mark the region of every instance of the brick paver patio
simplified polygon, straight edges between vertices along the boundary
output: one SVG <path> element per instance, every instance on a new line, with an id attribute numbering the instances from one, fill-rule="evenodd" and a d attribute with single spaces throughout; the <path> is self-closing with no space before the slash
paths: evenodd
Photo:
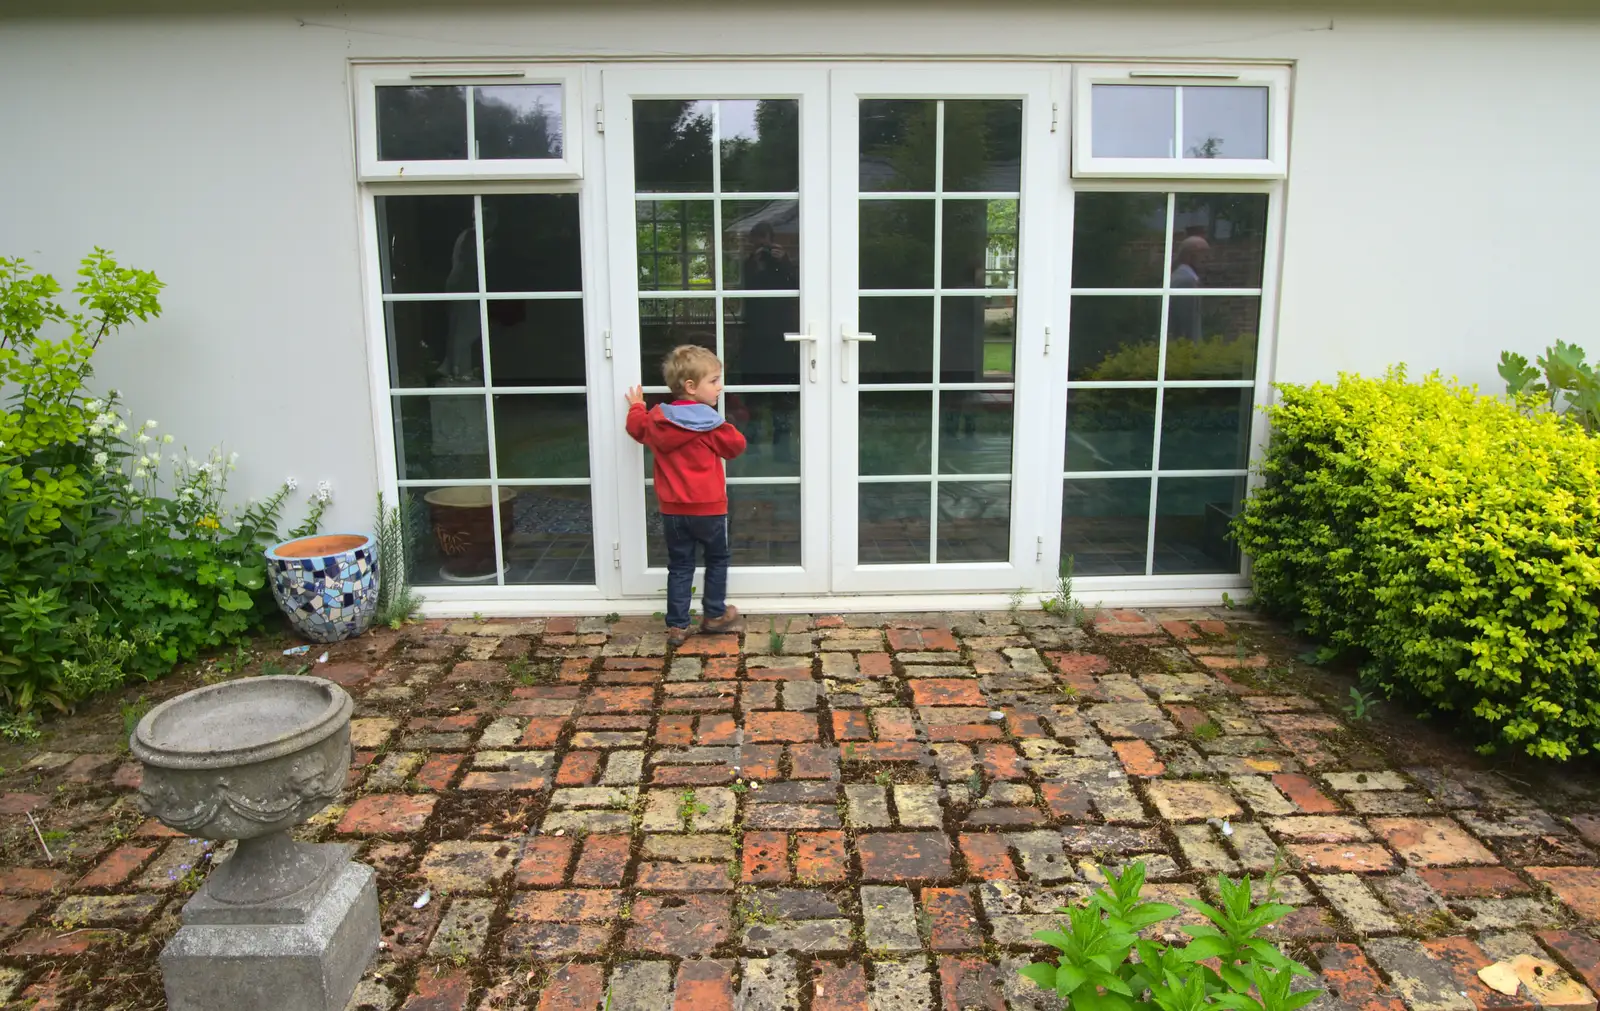
<path id="1" fill-rule="evenodd" d="M 1278 928 L 1289 949 L 1323 973 L 1322 1011 L 1594 1008 L 1600 981 L 1600 798 L 1588 769 L 1523 782 L 1481 768 L 1464 747 L 1379 744 L 1383 736 L 1313 696 L 1328 680 L 1294 665 L 1295 643 L 1238 612 L 1110 612 L 1082 630 L 1038 613 L 750 617 L 743 635 L 697 636 L 670 654 L 655 620 L 599 618 L 429 623 L 336 646 L 311 672 L 340 682 L 356 697 L 355 762 L 346 796 L 307 827 L 306 838 L 350 841 L 380 873 L 385 943 L 351 1007 L 413 1011 L 589 1011 L 601 1007 L 658 1011 L 962 1011 L 1060 1007 L 1015 974 L 1056 906 L 1087 893 L 1099 863 L 1143 859 L 1161 899 L 1210 895 L 1209 876 L 1285 868 L 1279 892 L 1301 908 Z M 122 718 L 115 709 L 75 720 L 0 780 L 0 994 L 13 1008 L 162 1008 L 155 958 L 213 854 L 141 817 L 132 803 L 140 772 L 120 746 Z M 1477 968 L 1516 956 L 1526 985 L 1514 996 L 1488 989 Z M 149 686 L 163 696 L 198 684 L 193 677 Z"/>

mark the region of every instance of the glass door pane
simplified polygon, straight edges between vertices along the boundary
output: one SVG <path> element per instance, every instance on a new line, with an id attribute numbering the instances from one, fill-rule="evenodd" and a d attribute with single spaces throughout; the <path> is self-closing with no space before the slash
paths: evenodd
<path id="1" fill-rule="evenodd" d="M 812 507 L 807 496 L 825 494 L 825 476 L 807 474 L 809 457 L 820 471 L 828 433 L 816 361 L 823 349 L 799 338 L 820 325 L 820 273 L 813 264 L 823 251 L 808 222 L 825 206 L 820 165 L 810 173 L 812 193 L 803 186 L 805 157 L 824 158 L 826 143 L 806 143 L 801 135 L 811 93 L 811 130 L 821 132 L 824 71 L 744 73 L 698 70 L 607 72 L 607 106 L 627 109 L 623 124 L 607 133 L 608 158 L 622 161 L 609 172 L 612 212 L 629 225 L 613 231 L 613 265 L 621 267 L 614 316 L 622 322 L 616 351 L 628 373 L 638 376 L 650 406 L 671 398 L 662 375 L 662 359 L 679 344 L 696 344 L 713 350 L 723 363 L 724 390 L 718 409 L 747 437 L 747 451 L 726 465 L 733 572 L 730 593 L 822 589 L 825 528 L 809 518 L 826 510 L 821 498 Z M 664 584 L 666 559 L 649 453 L 628 446 L 624 474 L 638 491 L 622 520 L 631 545 L 622 548 L 624 583 L 630 592 L 652 592 Z M 750 588 L 742 590 L 740 570 L 746 570 Z"/>
<path id="2" fill-rule="evenodd" d="M 1042 351 L 1042 329 L 1022 348 L 1018 321 L 1023 299 L 1036 299 L 1042 321 L 1048 292 L 1026 283 L 1036 251 L 1022 248 L 1023 221 L 1048 223 L 1048 211 L 1038 193 L 1049 174 L 1032 166 L 1033 191 L 1024 193 L 1024 161 L 1049 157 L 1045 146 L 1025 144 L 1029 114 L 1047 106 L 1048 75 L 997 68 L 947 73 L 864 71 L 835 74 L 835 243 L 846 250 L 849 264 L 834 266 L 835 300 L 841 314 L 836 426 L 854 434 L 855 450 L 839 483 L 853 492 L 836 507 L 850 515 L 849 543 L 835 545 L 837 578 L 845 588 L 927 590 L 1015 587 L 1019 578 L 1018 433 L 1027 431 L 1017 413 L 1020 356 Z"/>

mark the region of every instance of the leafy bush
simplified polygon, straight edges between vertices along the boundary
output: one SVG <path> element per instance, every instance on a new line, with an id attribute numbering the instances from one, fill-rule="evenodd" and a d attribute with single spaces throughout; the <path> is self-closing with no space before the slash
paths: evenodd
<path id="1" fill-rule="evenodd" d="M 34 273 L 22 259 L 0 258 L 0 387 L 7 395 L 0 417 L 0 700 L 23 714 L 41 701 L 61 710 L 94 693 L 116 687 L 130 674 L 152 679 L 201 652 L 242 638 L 275 612 L 260 553 L 277 538 L 277 521 L 290 487 L 234 513 L 223 504 L 233 460 L 213 451 L 203 462 L 173 450 L 171 435 L 156 437 L 157 422 L 147 420 L 133 432 L 113 393 L 97 399 L 88 393 L 92 357 L 102 341 L 132 321 L 158 316 L 161 283 L 153 273 L 120 267 L 107 251 L 97 249 L 83 261 L 75 291 L 81 311 L 71 311 L 56 298 L 62 289 L 52 277 Z M 314 531 L 327 496 L 321 496 L 298 533 Z"/>
<path id="2" fill-rule="evenodd" d="M 1255 337 L 1231 337 L 1215 335 L 1198 340 L 1171 340 L 1167 342 L 1166 372 L 1168 376 L 1196 379 L 1233 379 L 1248 378 L 1254 374 L 1256 355 Z M 1160 347 L 1154 340 L 1123 344 L 1118 351 L 1106 357 L 1088 374 L 1087 379 L 1101 381 L 1153 379 L 1158 373 Z"/>
<path id="3" fill-rule="evenodd" d="M 1269 409 L 1274 433 L 1263 466 L 1267 484 L 1251 497 L 1233 529 L 1239 543 L 1254 559 L 1252 574 L 1257 599 L 1323 643 L 1323 660 L 1346 654 L 1360 662 L 1364 681 L 1432 710 L 1456 712 L 1486 741 L 1482 751 L 1508 746 L 1539 757 L 1565 760 L 1600 746 L 1600 440 L 1550 412 L 1526 416 L 1515 406 L 1432 376 L 1412 384 L 1398 368 L 1381 379 L 1341 376 L 1338 385 L 1281 386 L 1281 403 Z"/>
<path id="4" fill-rule="evenodd" d="M 1528 409 L 1563 412 L 1592 434 L 1600 432 L 1600 374 L 1586 362 L 1584 349 L 1558 341 L 1536 360 L 1537 368 L 1530 365 L 1523 355 L 1503 351 L 1498 369 L 1500 375 L 1506 381 L 1508 396 Z"/>
<path id="5" fill-rule="evenodd" d="M 1075 1011 L 1130 1011 L 1137 1006 L 1155 1006 L 1164 1011 L 1201 1011 L 1210 1007 L 1243 1011 L 1295 1011 L 1319 997 L 1319 989 L 1291 990 L 1293 975 L 1311 976 L 1307 968 L 1287 957 L 1259 933 L 1294 910 L 1281 903 L 1253 904 L 1249 876 L 1236 883 L 1218 875 L 1219 907 L 1191 899 L 1184 903 L 1205 917 L 1210 924 L 1179 927 L 1193 939 L 1182 947 L 1138 937 L 1138 933 L 1181 912 L 1170 904 L 1141 901 L 1146 865 L 1138 861 L 1119 874 L 1100 868 L 1108 883 L 1079 906 L 1063 910 L 1069 917 L 1060 930 L 1036 932 L 1035 938 L 1059 950 L 1056 963 L 1035 962 L 1021 971 L 1026 978 L 1068 1000 Z M 1217 959 L 1216 970 L 1202 962 Z"/>
<path id="6" fill-rule="evenodd" d="M 376 624 L 397 628 L 414 618 L 422 602 L 422 596 L 410 585 L 406 570 L 405 547 L 409 542 L 410 520 L 403 506 L 387 507 L 381 491 L 377 499 L 374 527 L 374 536 L 379 567 L 379 592 L 374 619 Z"/>

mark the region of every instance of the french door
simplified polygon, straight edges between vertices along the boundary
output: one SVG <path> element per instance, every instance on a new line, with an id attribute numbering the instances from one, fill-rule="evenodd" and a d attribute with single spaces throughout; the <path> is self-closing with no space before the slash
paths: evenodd
<path id="1" fill-rule="evenodd" d="M 723 413 L 746 434 L 750 449 L 728 465 L 733 594 L 1010 589 L 1039 582 L 1049 471 L 1058 470 L 1059 439 L 1051 440 L 1047 322 L 1053 293 L 1047 259 L 1061 159 L 1051 129 L 1050 70 L 999 67 L 899 66 L 879 70 L 750 64 L 724 67 L 634 67 L 604 71 L 606 198 L 612 282 L 612 353 L 619 386 L 642 381 L 651 403 L 666 398 L 659 361 L 671 347 L 690 342 L 714 349 L 724 363 Z M 647 452 L 627 441 L 616 450 L 623 525 L 619 562 L 626 594 L 658 594 L 665 586 L 665 559 Z"/>

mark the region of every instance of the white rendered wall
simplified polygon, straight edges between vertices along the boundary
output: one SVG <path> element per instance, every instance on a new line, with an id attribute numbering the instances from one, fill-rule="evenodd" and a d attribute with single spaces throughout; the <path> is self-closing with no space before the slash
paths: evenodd
<path id="1" fill-rule="evenodd" d="M 292 473 L 305 488 L 329 478 L 337 491 L 333 527 L 366 526 L 376 479 L 373 443 L 346 60 L 370 57 L 673 57 L 906 55 L 969 57 L 1282 59 L 1296 62 L 1276 379 L 1331 379 L 1338 370 L 1378 371 L 1398 359 L 1496 387 L 1493 363 L 1502 347 L 1532 352 L 1559 337 L 1599 347 L 1592 291 L 1600 224 L 1600 150 L 1593 103 L 1600 92 L 1600 19 L 1502 21 L 1339 14 L 1314 13 L 1206 12 L 1192 7 L 1144 12 L 971 4 L 962 9 L 854 6 L 752 10 L 750 4 L 633 8 L 591 3 L 565 9 L 437 15 L 326 12 L 242 17 L 0 20 L 0 254 L 21 255 L 67 279 L 80 253 L 100 243 L 128 263 L 156 270 L 167 283 L 164 318 L 117 339 L 101 354 L 100 380 L 196 449 L 217 441 L 242 454 L 238 491 L 259 495 Z"/>

